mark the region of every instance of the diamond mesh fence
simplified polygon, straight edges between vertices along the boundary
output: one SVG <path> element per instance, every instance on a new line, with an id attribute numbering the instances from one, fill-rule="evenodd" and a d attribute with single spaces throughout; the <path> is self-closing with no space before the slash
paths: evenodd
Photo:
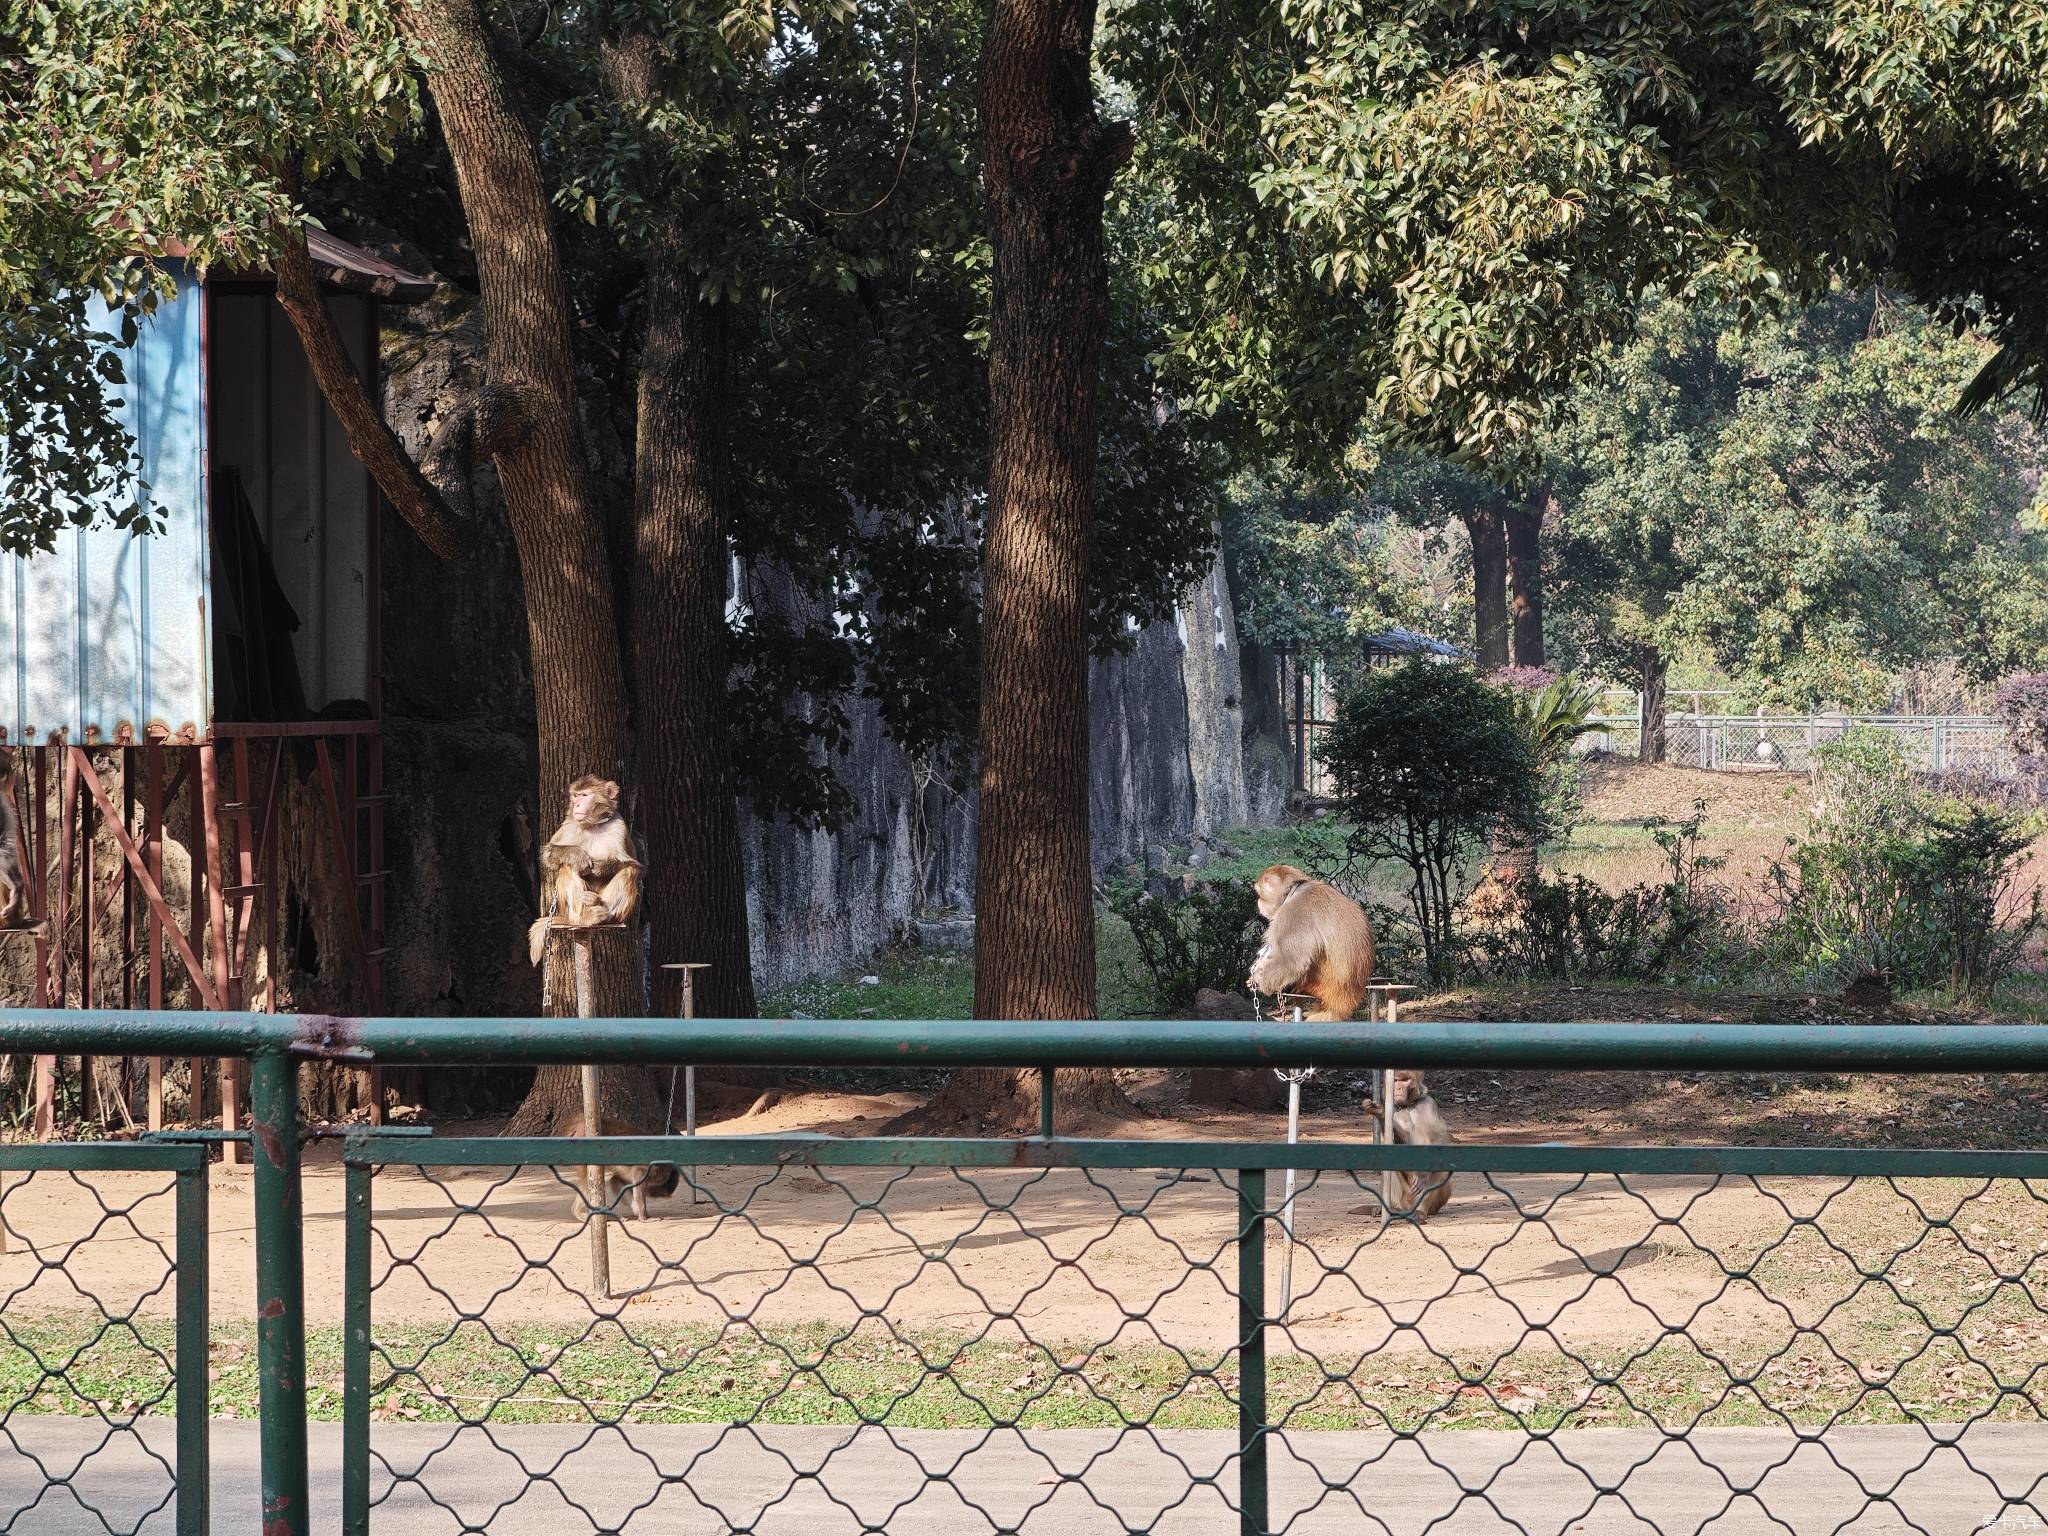
<path id="1" fill-rule="evenodd" d="M 198 1534 L 206 1529 L 207 1218 L 205 1152 L 201 1146 L 75 1144 L 0 1148 L 0 1536 L 61 1531 L 130 1536 L 147 1530 Z"/>
<path id="2" fill-rule="evenodd" d="M 345 1526 L 350 1532 L 1159 1533 L 2001 1532 L 2048 1529 L 2048 1157 L 2028 1154 L 1049 1141 L 483 1141 L 350 1145 Z M 580 1165 L 595 1152 L 626 1181 L 592 1208 Z M 1450 1204 L 1419 1221 L 1413 1197 L 1450 1171 Z M 612 1295 L 593 1285 L 592 1227 L 602 1217 Z M 1280 1206 L 1286 1166 L 1299 1171 L 1287 1240 Z"/>

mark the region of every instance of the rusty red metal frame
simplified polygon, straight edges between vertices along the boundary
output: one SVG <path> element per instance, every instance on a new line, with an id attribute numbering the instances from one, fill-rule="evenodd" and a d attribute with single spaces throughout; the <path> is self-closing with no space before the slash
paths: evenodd
<path id="1" fill-rule="evenodd" d="M 276 966 L 253 994 L 244 977 L 257 944 L 276 954 L 285 758 L 297 741 L 313 745 L 320 812 L 345 875 L 350 910 L 345 919 L 372 1010 L 382 1003 L 382 872 L 360 868 L 363 857 L 380 865 L 384 852 L 381 736 L 375 721 L 227 725 L 196 744 L 164 740 L 78 746 L 61 738 L 21 750 L 30 761 L 21 779 L 31 802 L 18 830 L 35 926 L 34 1004 L 46 1008 L 98 1007 L 116 992 L 122 1007 L 164 1008 L 167 978 L 181 965 L 202 1010 L 276 1010 Z M 183 789 L 188 796 L 193 829 L 191 909 L 182 927 L 165 889 L 166 813 Z M 55 1127 L 58 1057 L 38 1054 L 32 1084 L 34 1130 L 46 1138 Z M 241 1126 L 247 1069 L 238 1059 L 222 1059 L 217 1076 L 221 1125 L 231 1131 Z M 143 1123 L 152 1131 L 164 1126 L 164 1057 L 147 1057 Z M 104 834 L 120 854 L 118 899 L 92 857 Z M 138 1087 L 134 1063 L 123 1057 L 118 1119 L 129 1119 Z M 89 1058 L 79 1108 L 105 1116 L 116 1109 L 111 1084 L 106 1104 L 97 1104 Z M 103 922 L 118 943 L 119 967 L 102 964 L 91 943 Z M 118 806 L 98 754 L 121 753 L 124 783 Z M 370 1072 L 362 1080 L 373 1118 L 381 1119 L 382 1073 Z M 193 1117 L 205 1115 L 203 1061 L 193 1061 Z M 330 738 L 342 743 L 341 775 Z M 232 1161 L 239 1149 L 230 1141 L 223 1152 Z M 50 822 L 55 809 L 54 860 Z M 267 740 L 267 754 L 250 746 Z"/>

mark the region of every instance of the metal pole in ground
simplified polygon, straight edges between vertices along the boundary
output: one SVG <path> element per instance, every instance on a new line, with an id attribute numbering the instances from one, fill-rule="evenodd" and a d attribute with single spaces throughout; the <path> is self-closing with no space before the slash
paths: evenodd
<path id="1" fill-rule="evenodd" d="M 662 969 L 681 972 L 681 1018 L 692 1021 L 695 1016 L 694 991 L 697 972 L 709 968 L 708 962 L 671 962 L 663 965 Z M 697 1131 L 697 1099 L 696 1066 L 687 1065 L 682 1068 L 685 1102 L 684 1135 L 694 1138 Z M 700 1204 L 702 1196 L 698 1165 L 692 1165 L 688 1177 L 691 1205 Z M 675 1074 L 672 1070 L 668 1110 L 669 1124 L 663 1128 L 666 1134 L 673 1131 L 673 1109 Z"/>
<path id="2" fill-rule="evenodd" d="M 1279 1317 L 1285 1319 L 1291 1307 L 1291 1285 L 1294 1250 L 1294 1206 L 1296 1171 L 1290 1166 L 1284 1173 L 1281 1219 L 1284 1235 Z M 1287 1142 L 1290 1147 L 1298 1143 L 1301 1088 L 1303 1082 L 1314 1075 L 1314 1067 L 1297 1069 L 1278 1069 L 1278 1075 L 1288 1084 L 1288 1119 Z M 1302 1023 L 1303 1011 L 1297 1002 L 1291 1009 L 1292 1023 Z"/>
<path id="3" fill-rule="evenodd" d="M 307 1536 L 310 1529 L 306 1434 L 304 1305 L 297 1061 L 274 1048 L 254 1056 L 251 1076 L 256 1266 L 262 1516 L 264 1536 Z"/>
<path id="4" fill-rule="evenodd" d="M 602 1165 L 591 1164 L 584 1171 L 587 1218 L 590 1226 L 592 1287 L 601 1298 L 608 1299 L 612 1296 L 609 1260 L 607 1202 L 607 1181 Z M 570 930 L 578 1019 L 595 1018 L 590 929 Z M 602 1135 L 602 1127 L 599 1098 L 599 1068 L 587 1063 L 580 1068 L 583 1106 L 583 1130 L 586 1137 Z"/>
<path id="5" fill-rule="evenodd" d="M 1381 1141 L 1391 1146 L 1395 1142 L 1394 1119 L 1395 1108 L 1392 1069 L 1383 1069 L 1380 1073 Z M 1397 1176 L 1392 1169 L 1382 1171 L 1382 1192 L 1384 1208 L 1390 1215 L 1398 1184 Z M 1390 988 L 1385 995 L 1387 1021 L 1390 1028 L 1398 1023 L 1398 991 Z"/>

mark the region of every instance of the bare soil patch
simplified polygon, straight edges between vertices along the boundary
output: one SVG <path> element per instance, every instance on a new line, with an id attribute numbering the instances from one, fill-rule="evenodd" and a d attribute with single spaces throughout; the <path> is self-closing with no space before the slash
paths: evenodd
<path id="1" fill-rule="evenodd" d="M 1792 827 L 1803 818 L 1810 796 L 1810 780 L 1806 774 L 1757 771 L 1711 771 L 1637 762 L 1624 758 L 1602 757 L 1585 763 L 1583 788 L 1587 819 L 1600 822 L 1680 821 L 1692 815 L 1697 802 L 1705 802 L 1706 815 L 1713 820 L 1743 820 Z"/>

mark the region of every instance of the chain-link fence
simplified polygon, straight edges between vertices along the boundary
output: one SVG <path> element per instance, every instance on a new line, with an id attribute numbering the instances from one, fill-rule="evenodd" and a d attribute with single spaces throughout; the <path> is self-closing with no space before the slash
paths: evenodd
<path id="1" fill-rule="evenodd" d="M 1857 727 L 1885 731 L 1898 739 L 1907 761 L 1916 768 L 1939 773 L 1960 772 L 2004 777 L 2017 767 L 2001 721 L 1991 716 L 1765 716 L 1672 714 L 1665 718 L 1665 761 L 1671 765 L 1715 770 L 1746 769 L 1805 772 L 1813 768 L 1816 749 Z M 1581 748 L 1634 756 L 1640 753 L 1641 725 L 1635 716 L 1611 716 L 1598 719 L 1598 729 L 1583 739 Z"/>
<path id="2" fill-rule="evenodd" d="M 0 1487 L 0 1536 L 37 1536 L 58 1531 L 130 1536 L 149 1530 L 199 1536 L 207 1530 L 208 1223 L 205 1149 L 197 1144 L 84 1144 L 0 1146 Z"/>
<path id="3" fill-rule="evenodd" d="M 348 1532 L 1114 1533 L 2000 1531 L 2048 1526 L 2048 1155 L 1034 1141 L 667 1141 L 492 1141 L 351 1146 L 348 1264 Z M 607 1204 L 612 1296 L 594 1289 L 582 1160 L 597 1154 L 629 1181 Z M 1424 1223 L 1401 1185 L 1384 1197 L 1389 1164 L 1426 1179 L 1455 1169 L 1454 1199 Z M 1280 1222 L 1280 1167 L 1299 1167 L 1290 1244 Z M 679 1189 L 634 1215 L 628 1187 L 661 1188 L 678 1167 Z"/>
<path id="4" fill-rule="evenodd" d="M 459 1532 L 1055 1532 L 2010 1532 L 2048 1521 L 2048 1154 L 1160 1141 L 845 1138 L 350 1139 L 338 1271 L 301 1196 L 298 1062 L 495 1060 L 936 1066 L 1265 1066 L 2041 1073 L 2048 1035 L 2032 1026 L 1115 1022 L 361 1020 L 0 1012 L 0 1049 L 250 1056 L 253 1315 L 257 1432 L 222 1439 L 234 1482 L 257 1456 L 264 1536 L 309 1536 L 336 1486 L 350 1536 Z M 205 1185 L 197 1147 L 21 1148 L 0 1211 L 34 1251 L 9 1255 L 0 1531 L 200 1531 L 207 1511 Z M 309 1243 L 313 1285 L 341 1301 L 339 1337 L 306 1321 Z M 1450 1173 L 1451 1202 L 1421 1223 L 1410 1197 Z M 309 1434 L 309 1418 L 339 1400 L 341 1432 Z M 603 1193 L 581 1184 L 591 1162 L 613 1170 Z"/>

